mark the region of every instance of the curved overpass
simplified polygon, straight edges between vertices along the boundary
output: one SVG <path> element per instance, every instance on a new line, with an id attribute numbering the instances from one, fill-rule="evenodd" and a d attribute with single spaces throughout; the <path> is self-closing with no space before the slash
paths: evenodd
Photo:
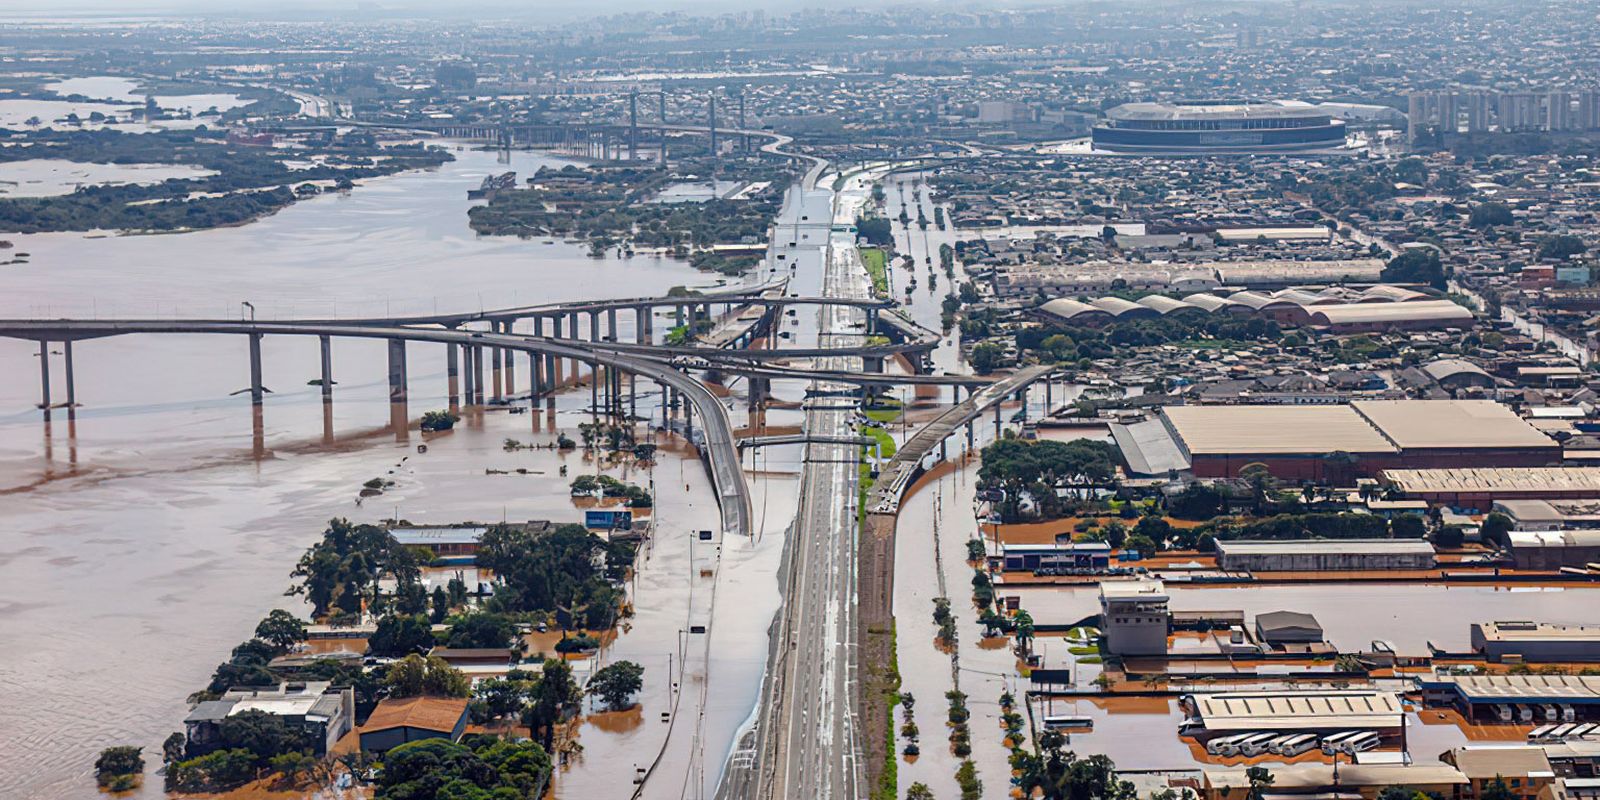
<path id="1" fill-rule="evenodd" d="M 493 347 L 587 361 L 651 378 L 682 393 L 701 417 L 707 463 L 719 503 L 724 532 L 748 536 L 753 532 L 751 504 L 727 408 L 696 379 L 661 360 L 578 343 L 485 332 L 388 326 L 317 323 L 285 323 L 224 321 L 54 320 L 0 321 L 0 337 L 45 341 L 80 340 L 132 334 L 182 334 L 297 335 L 365 338 Z"/>

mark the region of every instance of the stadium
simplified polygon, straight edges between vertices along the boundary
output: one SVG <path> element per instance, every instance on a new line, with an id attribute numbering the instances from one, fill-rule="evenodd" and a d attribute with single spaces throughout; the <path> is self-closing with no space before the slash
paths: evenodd
<path id="1" fill-rule="evenodd" d="M 1091 141 L 1095 151 L 1134 154 L 1236 154 L 1318 152 L 1340 149 L 1345 146 L 1345 124 L 1317 106 L 1273 102 L 1259 103 L 1212 102 L 1174 103 L 1129 103 L 1107 110 L 1105 119 L 1093 128 Z"/>

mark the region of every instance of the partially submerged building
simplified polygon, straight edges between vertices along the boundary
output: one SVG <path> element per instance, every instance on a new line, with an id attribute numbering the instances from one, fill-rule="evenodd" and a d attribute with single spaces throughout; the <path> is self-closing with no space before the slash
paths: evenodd
<path id="1" fill-rule="evenodd" d="M 1425 570 L 1435 567 L 1435 551 L 1429 542 L 1415 539 L 1308 539 L 1304 540 L 1220 540 L 1216 542 L 1218 566 L 1227 571 L 1263 572 L 1347 571 L 1354 570 Z"/>

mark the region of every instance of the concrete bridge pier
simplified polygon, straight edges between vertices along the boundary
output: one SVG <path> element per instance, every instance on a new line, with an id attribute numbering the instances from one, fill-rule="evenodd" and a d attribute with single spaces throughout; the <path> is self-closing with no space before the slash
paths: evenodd
<path id="1" fill-rule="evenodd" d="M 870 373 L 882 373 L 884 370 L 884 358 L 880 356 L 863 356 L 863 371 Z"/>
<path id="2" fill-rule="evenodd" d="M 1002 403 L 996 402 L 994 406 L 994 434 L 997 441 L 1000 439 L 1002 431 Z"/>
<path id="3" fill-rule="evenodd" d="M 607 341 L 616 342 L 620 342 L 620 336 L 618 328 L 618 314 L 615 308 L 607 309 Z"/>
<path id="4" fill-rule="evenodd" d="M 505 392 L 508 397 L 513 397 L 517 394 L 515 362 L 518 351 L 510 349 L 505 349 Z M 509 336 L 513 333 L 514 320 L 502 322 L 503 333 Z"/>
<path id="5" fill-rule="evenodd" d="M 320 353 L 320 367 L 321 395 L 324 403 L 331 403 L 333 387 L 331 352 L 331 337 L 327 335 L 320 335 L 319 339 Z"/>
<path id="6" fill-rule="evenodd" d="M 591 311 L 588 315 L 588 337 L 590 342 L 597 342 L 603 340 L 600 322 L 600 315 L 598 311 Z"/>
<path id="7" fill-rule="evenodd" d="M 685 324 L 685 305 L 679 304 L 674 307 L 675 321 L 675 327 L 683 327 Z"/>
<path id="8" fill-rule="evenodd" d="M 390 402 L 397 404 L 404 404 L 407 400 L 407 374 L 405 340 L 401 339 L 388 339 L 388 374 Z"/>
<path id="9" fill-rule="evenodd" d="M 685 422 L 684 431 L 684 439 L 692 444 L 693 418 L 693 408 L 692 403 L 684 402 L 684 418 Z"/>
<path id="10" fill-rule="evenodd" d="M 472 393 L 471 404 L 476 405 L 482 405 L 485 399 L 484 372 L 484 360 L 481 346 L 470 346 L 471 357 L 472 387 Z"/>
<path id="11" fill-rule="evenodd" d="M 1028 404 L 1028 386 L 1023 386 L 1017 393 L 1021 406 L 1021 419 L 1024 426 L 1027 422 Z"/>
<path id="12" fill-rule="evenodd" d="M 250 392 L 252 405 L 259 406 L 263 403 L 264 392 L 262 380 L 262 365 L 261 346 L 262 334 L 252 332 L 248 336 L 250 367 Z"/>
<path id="13" fill-rule="evenodd" d="M 646 306 L 635 309 L 636 317 L 635 324 L 636 342 L 640 344 L 649 344 L 652 340 L 651 322 L 653 310 Z"/>
<path id="14" fill-rule="evenodd" d="M 493 399 L 497 401 L 503 398 L 503 381 L 504 377 L 503 368 L 503 349 L 497 346 L 492 346 L 490 356 L 491 364 L 491 389 Z M 491 321 L 490 326 L 490 333 L 499 333 L 500 323 Z"/>
<path id="15" fill-rule="evenodd" d="M 579 316 L 578 312 L 571 312 L 568 319 L 569 331 L 569 337 L 574 340 L 581 340 L 579 329 Z M 571 360 L 571 377 L 573 381 L 577 381 L 579 374 L 579 367 L 580 361 L 575 358 Z"/>
<path id="16" fill-rule="evenodd" d="M 41 399 L 40 408 L 44 410 L 46 416 L 48 417 L 51 407 L 49 352 L 49 341 L 41 340 L 39 344 L 39 354 L 41 374 Z"/>
<path id="17" fill-rule="evenodd" d="M 73 343 L 71 339 L 63 340 L 64 368 L 64 375 L 66 391 L 66 406 L 68 410 L 69 418 L 75 415 L 75 408 L 77 407 L 75 391 L 75 378 L 73 354 Z"/>
<path id="18" fill-rule="evenodd" d="M 448 405 L 452 411 L 458 410 L 460 403 L 459 351 L 456 343 L 448 343 L 446 347 L 447 351 L 447 385 Z"/>
<path id="19" fill-rule="evenodd" d="M 591 362 L 590 367 L 590 378 L 589 382 L 591 390 L 591 404 L 590 409 L 592 417 L 598 414 L 599 403 L 598 394 L 599 377 L 598 373 L 599 367 L 598 362 Z"/>
<path id="20" fill-rule="evenodd" d="M 542 355 L 536 352 L 530 352 L 530 405 L 537 406 L 543 390 L 543 380 Z"/>

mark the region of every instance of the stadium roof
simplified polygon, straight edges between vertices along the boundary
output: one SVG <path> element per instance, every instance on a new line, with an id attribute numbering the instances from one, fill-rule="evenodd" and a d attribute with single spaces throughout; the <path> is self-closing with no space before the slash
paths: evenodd
<path id="1" fill-rule="evenodd" d="M 1160 102 L 1136 102 L 1124 104 L 1110 109 L 1105 113 L 1109 119 L 1151 121 L 1174 120 L 1229 120 L 1249 118 L 1291 118 L 1296 119 L 1329 117 L 1329 113 L 1312 106 L 1291 106 L 1272 103 L 1190 104 Z"/>
<path id="2" fill-rule="evenodd" d="M 1348 406 L 1218 405 L 1214 406 L 1166 406 L 1161 412 L 1178 435 L 1190 455 L 1242 453 L 1319 454 L 1340 450 L 1352 453 L 1397 453 L 1398 448 Z"/>
<path id="3" fill-rule="evenodd" d="M 1400 448 L 1516 448 L 1547 447 L 1556 452 L 1560 448 L 1556 442 L 1534 428 L 1506 407 L 1490 400 L 1357 400 L 1351 404 L 1355 411 L 1368 420 Z M 1417 307 L 1420 302 L 1387 307 Z"/>

